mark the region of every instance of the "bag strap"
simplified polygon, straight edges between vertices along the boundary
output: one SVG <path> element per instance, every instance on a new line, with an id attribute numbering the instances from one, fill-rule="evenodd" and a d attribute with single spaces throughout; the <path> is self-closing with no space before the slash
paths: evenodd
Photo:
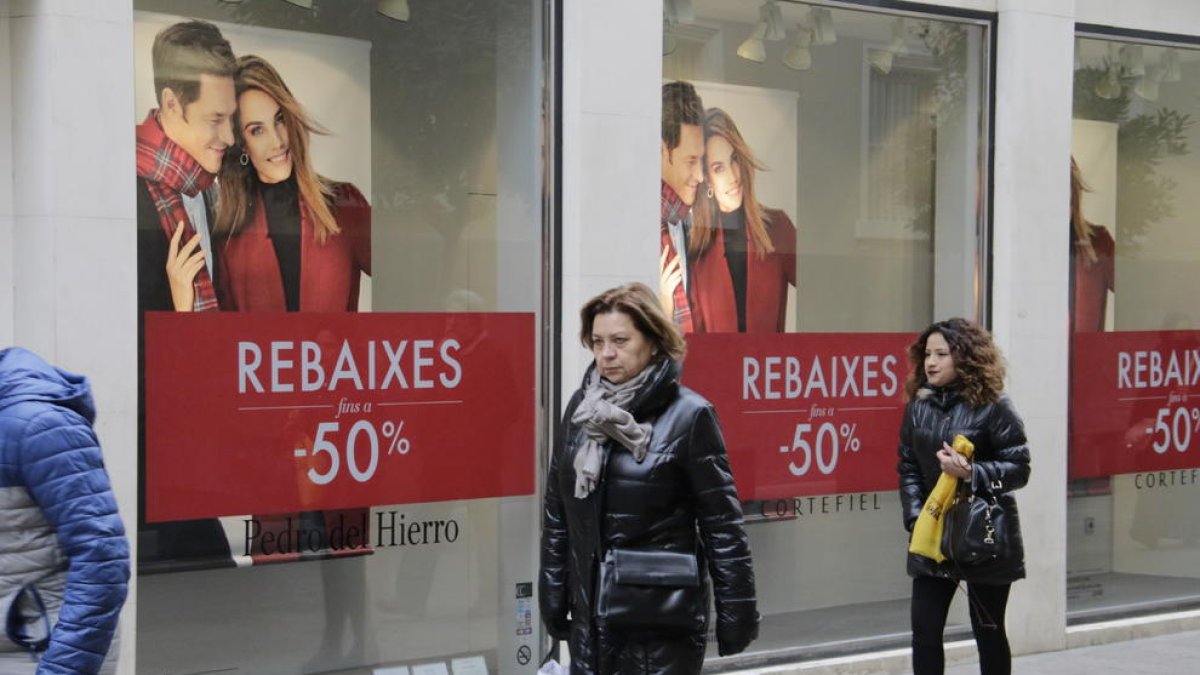
<path id="1" fill-rule="evenodd" d="M 9 640 L 20 647 L 28 651 L 36 662 L 38 653 L 46 651 L 49 645 L 52 628 L 47 610 L 41 594 L 33 584 L 26 584 L 13 596 L 11 604 L 7 610 L 5 620 L 5 631 Z M 24 595 L 28 595 L 41 620 L 44 625 L 45 635 L 39 638 L 34 637 L 27 632 L 23 615 L 20 606 Z"/>
<path id="2" fill-rule="evenodd" d="M 980 627 L 988 629 L 998 629 L 997 623 L 988 611 L 984 608 L 982 603 L 972 596 L 967 590 L 963 588 L 964 582 L 956 582 L 956 589 L 963 593 L 967 597 L 969 606 L 975 610 L 980 620 Z"/>

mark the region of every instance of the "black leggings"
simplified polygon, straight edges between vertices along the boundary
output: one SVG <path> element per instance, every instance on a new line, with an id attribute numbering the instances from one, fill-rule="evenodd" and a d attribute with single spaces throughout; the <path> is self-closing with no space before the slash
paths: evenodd
<path id="1" fill-rule="evenodd" d="M 956 582 L 935 577 L 916 577 L 913 581 L 911 612 L 913 659 L 914 675 L 941 675 L 944 671 L 943 637 L 945 625 L 950 605 L 958 586 Z M 971 623 L 979 654 L 981 675 L 1009 675 L 1011 671 L 1011 654 L 1004 626 L 1005 612 L 1011 584 L 996 585 L 967 583 Z"/>

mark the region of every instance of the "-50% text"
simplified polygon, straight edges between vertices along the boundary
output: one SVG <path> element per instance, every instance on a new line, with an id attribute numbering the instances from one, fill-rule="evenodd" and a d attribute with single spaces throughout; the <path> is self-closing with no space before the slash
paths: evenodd
<path id="1" fill-rule="evenodd" d="M 857 424 L 843 423 L 839 426 L 831 422 L 826 422 L 819 425 L 814 436 L 810 436 L 813 430 L 812 423 L 797 423 L 791 445 L 780 445 L 780 454 L 798 453 L 802 456 L 799 462 L 790 461 L 788 467 L 793 476 L 802 476 L 807 474 L 815 462 L 820 473 L 830 475 L 836 468 L 843 443 L 849 452 L 858 452 L 862 446 L 857 434 Z"/>
<path id="2" fill-rule="evenodd" d="M 297 448 L 293 451 L 296 458 L 308 456 L 328 455 L 329 466 L 322 473 L 311 467 L 307 473 L 309 480 L 316 485 L 327 485 L 338 476 L 344 456 L 346 466 L 352 478 L 359 482 L 367 482 L 375 475 L 379 462 L 381 437 L 387 444 L 386 455 L 396 454 L 405 455 L 411 451 L 411 442 L 401 435 L 404 422 L 385 421 L 377 427 L 373 421 L 360 420 L 351 425 L 344 439 L 339 439 L 340 426 L 338 422 L 319 422 L 312 448 Z M 338 445 L 338 440 L 344 440 L 344 448 Z"/>

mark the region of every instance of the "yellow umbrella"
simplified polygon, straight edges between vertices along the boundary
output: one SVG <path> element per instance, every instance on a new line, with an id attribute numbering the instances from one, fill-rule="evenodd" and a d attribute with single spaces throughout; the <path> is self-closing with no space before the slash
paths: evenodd
<path id="1" fill-rule="evenodd" d="M 915 524 L 910 544 L 909 551 L 940 563 L 946 559 L 941 550 L 941 545 L 944 523 L 943 515 L 952 503 L 960 481 L 943 471 L 933 490 L 927 499 Z M 952 442 L 953 449 L 964 456 L 969 460 L 973 457 L 974 447 L 973 443 L 963 435 L 956 435 Z"/>

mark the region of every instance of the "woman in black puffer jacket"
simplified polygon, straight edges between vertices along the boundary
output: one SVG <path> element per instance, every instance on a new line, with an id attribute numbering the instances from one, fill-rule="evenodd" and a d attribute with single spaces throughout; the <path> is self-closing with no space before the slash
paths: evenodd
<path id="1" fill-rule="evenodd" d="M 553 637 L 569 641 L 572 675 L 696 674 L 703 665 L 710 593 L 715 599 L 718 648 L 721 655 L 740 653 L 757 635 L 758 623 L 751 558 L 740 506 L 715 412 L 707 401 L 678 382 L 685 345 L 679 331 L 662 311 L 652 291 L 640 283 L 610 290 L 590 300 L 582 309 L 581 339 L 596 358 L 565 411 L 561 433 L 552 456 L 545 492 L 539 596 L 542 617 Z M 632 592 L 643 596 L 636 606 L 601 609 L 607 597 L 600 590 L 600 571 L 611 551 L 677 555 L 674 560 L 698 560 L 694 586 L 674 579 L 662 587 L 642 586 Z M 653 566 L 645 576 L 676 576 Z M 634 616 L 617 616 L 622 608 L 634 611 Z"/>
<path id="2" fill-rule="evenodd" d="M 905 528 L 911 533 L 926 500 L 943 471 L 961 480 L 977 492 L 992 491 L 1005 511 L 1015 556 L 1010 560 L 967 571 L 948 560 L 941 563 L 910 552 L 906 568 L 913 581 L 911 615 L 913 635 L 913 668 L 916 675 L 943 673 L 943 635 L 948 609 L 959 581 L 967 582 L 971 622 L 980 655 L 981 674 L 987 675 L 1008 674 L 1011 669 L 1011 657 L 1004 625 L 1010 583 L 1025 576 L 1016 504 L 1011 492 L 1027 484 L 1030 459 L 1023 424 L 1003 390 L 1004 366 L 999 352 L 987 331 L 964 319 L 955 318 L 930 325 L 909 349 L 911 369 L 906 385 L 907 404 L 900 434 L 898 473 Z M 960 433 L 975 445 L 973 461 L 954 451 L 949 443 Z"/>

